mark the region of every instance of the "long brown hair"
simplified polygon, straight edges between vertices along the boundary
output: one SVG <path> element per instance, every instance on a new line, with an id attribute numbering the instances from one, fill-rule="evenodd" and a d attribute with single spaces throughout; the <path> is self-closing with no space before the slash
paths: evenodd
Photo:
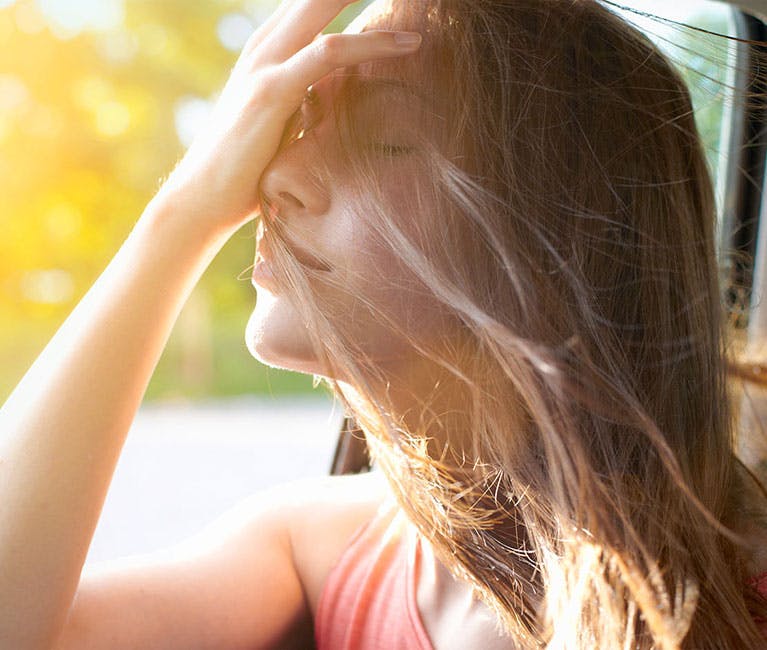
<path id="1" fill-rule="evenodd" d="M 355 318 L 344 318 L 317 279 L 291 259 L 282 222 L 264 202 L 263 221 L 284 282 L 304 318 L 329 385 L 359 422 L 403 509 L 453 572 L 469 581 L 498 614 L 501 624 L 521 648 L 750 648 L 765 645 L 752 616 L 767 616 L 767 604 L 749 587 L 736 519 L 737 499 L 751 479 L 734 454 L 734 421 L 726 377 L 724 323 L 714 244 L 715 205 L 711 183 L 687 88 L 678 74 L 648 38 L 594 0 L 396 0 L 375 27 L 419 30 L 426 37 L 416 63 L 380 64 L 419 81 L 422 99 L 432 108 L 411 124 L 415 144 L 406 152 L 374 152 L 360 144 L 385 125 L 358 124 L 352 107 L 365 92 L 353 70 L 337 100 L 338 158 L 332 163 L 319 159 L 313 171 L 320 180 L 340 164 L 348 173 L 352 209 L 382 252 L 413 278 L 409 285 L 388 287 L 384 271 L 376 285 L 337 286 L 356 293 L 359 309 L 372 316 L 415 357 L 433 364 L 436 379 L 416 418 L 399 418 L 382 390 L 392 379 L 369 352 Z M 413 304 L 412 318 L 395 318 L 378 299 L 405 291 Z M 408 199 L 407 208 L 393 199 L 386 180 L 392 168 Z M 436 395 L 449 383 L 462 398 L 446 411 Z M 424 337 L 425 323 L 442 323 L 450 337 Z M 292 123 L 283 146 L 311 134 Z M 435 443 L 434 426 L 448 432 L 447 443 Z M 406 174 L 400 164 L 424 173 Z"/>

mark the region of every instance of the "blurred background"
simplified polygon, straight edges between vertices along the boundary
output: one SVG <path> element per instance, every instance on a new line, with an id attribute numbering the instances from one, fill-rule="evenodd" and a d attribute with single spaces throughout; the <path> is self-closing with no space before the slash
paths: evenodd
<path id="1" fill-rule="evenodd" d="M 132 0 L 0 0 L 0 295 L 0 401 L 4 401 L 39 352 L 117 250 L 145 206 L 188 145 L 247 37 L 278 3 L 271 0 Z M 254 255 L 253 226 L 248 224 L 233 238 L 210 267 L 184 309 L 148 389 L 146 400 L 262 394 L 293 394 L 311 391 L 311 377 L 264 368 L 247 353 L 242 336 L 256 298 L 248 270 Z M 699 120 L 712 156 L 716 156 L 722 105 L 721 72 L 694 41 L 687 55 L 677 46 L 676 56 L 683 56 L 699 108 Z M 726 12 L 715 5 L 704 11 L 698 2 L 689 4 L 687 19 L 717 31 L 728 31 Z M 351 12 L 346 12 L 330 29 L 340 29 Z M 651 2 L 644 1 L 641 8 L 652 12 Z M 654 21 L 650 26 L 656 33 L 663 26 Z"/>
<path id="2" fill-rule="evenodd" d="M 267 0 L 0 0 L 0 404 L 4 401 L 53 334 L 118 249 L 151 197 L 190 143 L 249 34 L 279 3 Z M 187 535 L 240 497 L 274 482 L 327 472 L 340 418 L 324 388 L 312 389 L 312 377 L 263 367 L 247 353 L 243 332 L 256 298 L 249 272 L 255 251 L 253 224 L 242 227 L 215 259 L 183 310 L 152 379 L 115 477 L 90 557 L 91 561 L 159 547 Z M 628 13 L 679 62 L 693 93 L 699 124 L 706 141 L 713 174 L 718 169 L 722 116 L 727 107 L 728 41 Z M 729 9 L 696 0 L 636 0 L 642 10 L 725 34 L 732 30 Z M 339 16 L 327 31 L 339 31 L 367 2 L 359 2 Z"/>
<path id="3" fill-rule="evenodd" d="M 125 0 L 0 0 L 0 315 L 0 401 L 4 401 L 39 352 L 118 249 L 145 206 L 188 145 L 248 36 L 278 3 L 270 0 L 243 2 L 223 0 Z M 243 341 L 244 326 L 256 299 L 249 272 L 237 276 L 253 262 L 255 244 L 252 224 L 243 228 L 219 255 L 188 302 L 147 391 L 147 400 L 257 394 L 294 394 L 311 390 L 311 377 L 265 369 L 248 354 Z M 331 29 L 338 29 L 345 21 L 343 16 Z"/>

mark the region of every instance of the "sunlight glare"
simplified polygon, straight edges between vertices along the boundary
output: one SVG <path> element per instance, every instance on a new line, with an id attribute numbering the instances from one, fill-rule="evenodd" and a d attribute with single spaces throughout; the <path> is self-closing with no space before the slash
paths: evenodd
<path id="1" fill-rule="evenodd" d="M 177 100 L 174 112 L 176 133 L 183 146 L 189 148 L 196 135 L 204 126 L 212 110 L 212 102 L 206 100 L 195 96 L 187 96 Z"/>
<path id="2" fill-rule="evenodd" d="M 21 281 L 21 291 L 25 299 L 32 302 L 46 304 L 57 304 L 67 302 L 73 296 L 75 287 L 71 274 L 63 269 L 32 270 L 25 273 Z"/>
<path id="3" fill-rule="evenodd" d="M 85 30 L 101 31 L 116 28 L 121 25 L 124 17 L 124 8 L 122 0 L 37 0 L 38 5 L 48 21 L 52 30 L 59 38 L 67 38 L 75 36 Z"/>
<path id="4" fill-rule="evenodd" d="M 224 47 L 230 51 L 239 52 L 253 32 L 255 27 L 249 17 L 240 13 L 225 14 L 218 22 L 217 29 L 217 35 L 219 40 Z"/>

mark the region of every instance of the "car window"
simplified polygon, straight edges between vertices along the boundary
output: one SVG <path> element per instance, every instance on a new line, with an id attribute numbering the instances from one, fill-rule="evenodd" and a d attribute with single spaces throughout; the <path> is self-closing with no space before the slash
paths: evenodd
<path id="1" fill-rule="evenodd" d="M 734 10 L 731 5 L 710 0 L 680 0 L 673 2 L 662 0 L 630 0 L 618 3 L 626 9 L 615 9 L 618 13 L 644 31 L 664 52 L 682 73 L 690 91 L 698 128 L 705 147 L 710 169 L 717 192 L 717 198 L 721 212 L 725 189 L 722 182 L 726 177 L 728 165 L 734 164 L 728 146 L 734 112 L 734 86 L 736 82 L 736 44 L 734 40 L 722 37 L 738 36 Z"/>

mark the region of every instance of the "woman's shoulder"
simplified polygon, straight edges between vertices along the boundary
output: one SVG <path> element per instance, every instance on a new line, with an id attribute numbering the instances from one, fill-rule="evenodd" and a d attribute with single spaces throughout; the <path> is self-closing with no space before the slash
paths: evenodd
<path id="1" fill-rule="evenodd" d="M 350 540 L 359 529 L 371 521 L 382 508 L 393 507 L 393 501 L 385 479 L 376 471 L 357 475 L 327 477 L 323 479 L 294 484 L 290 508 L 290 535 L 296 569 L 304 587 L 311 611 L 315 612 L 325 580 L 342 555 Z"/>

